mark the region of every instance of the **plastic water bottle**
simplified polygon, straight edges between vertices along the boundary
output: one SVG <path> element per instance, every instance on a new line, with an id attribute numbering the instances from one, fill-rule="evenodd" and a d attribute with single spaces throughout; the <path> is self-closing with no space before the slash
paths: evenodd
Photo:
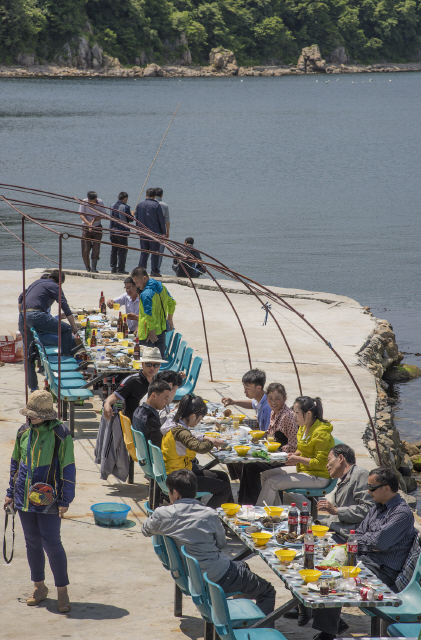
<path id="1" fill-rule="evenodd" d="M 347 541 L 347 566 L 356 566 L 357 562 L 358 546 L 358 542 L 355 534 L 355 530 L 351 530 L 350 535 Z"/>
<path id="2" fill-rule="evenodd" d="M 288 532 L 297 534 L 298 533 L 298 529 L 299 513 L 297 508 L 296 507 L 296 503 L 291 503 L 291 507 L 288 514 Z"/>
<path id="3" fill-rule="evenodd" d="M 304 569 L 314 569 L 314 558 L 315 542 L 313 534 L 311 529 L 309 529 L 305 535 L 304 540 Z"/>

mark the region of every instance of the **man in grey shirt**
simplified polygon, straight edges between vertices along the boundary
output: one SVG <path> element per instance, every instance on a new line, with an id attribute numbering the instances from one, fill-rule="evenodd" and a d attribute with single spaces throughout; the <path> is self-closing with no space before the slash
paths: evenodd
<path id="1" fill-rule="evenodd" d="M 167 204 L 162 201 L 163 192 L 163 188 L 155 188 L 156 195 L 155 200 L 158 201 L 161 207 L 165 222 L 166 230 L 166 237 L 169 238 L 170 224 L 169 208 Z M 160 271 L 163 258 L 164 257 L 160 256 L 159 261 L 159 271 Z M 164 245 L 160 245 L 160 249 L 159 250 L 161 254 L 164 252 Z"/>
<path id="2" fill-rule="evenodd" d="M 87 198 L 83 201 L 87 203 L 79 206 L 79 212 L 82 222 L 82 256 L 87 272 L 98 273 L 97 268 L 97 264 L 100 254 L 100 241 L 102 238 L 102 233 L 101 214 L 106 212 L 103 201 L 97 197 L 97 193 L 93 191 L 88 191 Z M 97 217 L 91 209 L 96 209 L 99 213 Z M 92 262 L 92 268 L 90 262 L 90 254 L 92 250 L 91 258 Z"/>
<path id="3" fill-rule="evenodd" d="M 207 572 L 209 579 L 220 585 L 225 593 L 240 592 L 247 598 L 254 599 L 262 611 L 266 616 L 274 610 L 276 591 L 270 583 L 251 571 L 246 563 L 241 561 L 231 561 L 221 550 L 226 544 L 225 531 L 216 511 L 203 505 L 195 498 L 197 491 L 197 482 L 195 474 L 186 468 L 171 472 L 166 481 L 169 491 L 170 506 L 158 507 L 142 526 L 142 532 L 145 536 L 164 535 L 171 537 L 180 550 L 184 544 L 188 553 L 197 559 L 203 574 Z"/>

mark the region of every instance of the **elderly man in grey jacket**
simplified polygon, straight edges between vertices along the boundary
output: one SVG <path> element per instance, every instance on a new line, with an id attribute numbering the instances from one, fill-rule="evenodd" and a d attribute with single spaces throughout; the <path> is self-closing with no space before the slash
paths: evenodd
<path id="1" fill-rule="evenodd" d="M 230 560 L 221 550 L 226 544 L 225 532 L 221 521 L 215 510 L 203 505 L 195 498 L 197 491 L 197 482 L 195 474 L 186 468 L 171 472 L 166 481 L 169 491 L 170 505 L 158 507 L 142 526 L 142 532 L 145 536 L 164 535 L 171 537 L 179 549 L 185 544 L 187 552 L 197 559 L 203 573 L 207 572 L 209 579 L 219 584 L 226 593 L 241 592 L 245 598 L 255 599 L 262 612 L 267 615 L 274 610 L 276 592 L 273 586 L 267 581 L 251 571 L 245 562 Z"/>
<path id="2" fill-rule="evenodd" d="M 320 517 L 321 521 L 342 537 L 342 542 L 347 539 L 351 530 L 355 530 L 364 519 L 373 503 L 371 496 L 367 490 L 368 471 L 356 466 L 355 452 L 348 445 L 338 444 L 331 449 L 328 456 L 327 467 L 331 478 L 337 478 L 338 482 L 333 493 L 329 496 L 329 500 L 323 499 L 318 502 L 318 509 L 330 513 L 325 517 Z"/>

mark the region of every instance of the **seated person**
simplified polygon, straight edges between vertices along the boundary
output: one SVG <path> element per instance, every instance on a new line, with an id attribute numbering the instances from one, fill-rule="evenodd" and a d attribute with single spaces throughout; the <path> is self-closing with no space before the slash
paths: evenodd
<path id="1" fill-rule="evenodd" d="M 161 426 L 161 422 L 159 417 L 159 413 L 169 402 L 171 390 L 170 385 L 163 380 L 156 380 L 155 376 L 148 388 L 147 400 L 139 407 L 134 411 L 132 422 L 133 429 L 142 432 L 147 440 L 160 448 L 162 439 Z"/>
<path id="2" fill-rule="evenodd" d="M 191 278 L 197 278 L 206 272 L 200 263 L 180 260 L 182 254 L 176 253 L 177 258 L 173 259 L 172 268 L 177 277 L 187 278 L 189 274 Z M 194 240 L 192 237 L 187 237 L 184 244 L 192 256 L 198 260 L 202 260 L 200 252 L 193 248 Z"/>
<path id="3" fill-rule="evenodd" d="M 124 408 L 123 413 L 132 421 L 134 411 L 138 408 L 140 401 L 147 392 L 150 383 L 155 374 L 159 369 L 162 362 L 161 355 L 159 349 L 155 347 L 145 347 L 140 359 L 142 366 L 138 373 L 129 376 L 123 380 L 114 393 L 113 393 L 104 401 L 103 412 L 105 417 L 110 421 L 113 411 L 112 406 L 119 400 L 124 400 Z"/>
<path id="4" fill-rule="evenodd" d="M 169 418 L 161 428 L 163 436 L 161 447 L 166 469 L 168 475 L 178 469 L 191 469 L 197 477 L 198 492 L 208 491 L 212 496 L 206 505 L 215 509 L 225 503 L 233 502 L 231 487 L 227 474 L 223 471 L 211 470 L 205 470 L 193 461 L 198 453 L 207 453 L 215 446 L 223 445 L 223 441 L 209 436 L 198 435 L 197 437 L 192 434 L 190 430 L 194 428 L 207 413 L 206 403 L 201 398 L 187 393 L 181 400 L 174 418 Z"/>
<path id="5" fill-rule="evenodd" d="M 247 409 L 255 409 L 260 430 L 266 431 L 269 426 L 271 415 L 271 409 L 267 400 L 267 396 L 264 391 L 264 387 L 266 382 L 266 373 L 257 369 L 253 369 L 244 374 L 242 380 L 245 396 L 250 399 L 245 401 L 235 400 L 228 397 L 223 397 L 222 402 L 225 407 L 232 405 Z"/>
<path id="6" fill-rule="evenodd" d="M 167 382 L 170 386 L 171 390 L 168 403 L 163 409 L 159 411 L 159 417 L 162 426 L 168 418 L 176 414 L 176 408 L 170 409 L 170 405 L 173 401 L 176 393 L 183 383 L 183 374 L 168 370 L 163 371 L 160 371 L 154 376 L 153 381 L 161 380 Z M 147 400 L 147 394 L 141 401 L 140 406 Z"/>
<path id="7" fill-rule="evenodd" d="M 263 506 L 265 502 L 269 505 L 275 505 L 280 503 L 279 491 L 287 489 L 301 488 L 318 489 L 326 487 L 331 480 L 326 466 L 328 454 L 334 444 L 334 440 L 331 434 L 333 427 L 329 422 L 323 419 L 323 410 L 320 398 L 311 398 L 306 396 L 296 398 L 294 405 L 295 420 L 299 426 L 297 441 L 297 449 L 295 453 L 288 453 L 288 464 L 297 466 L 295 472 L 289 467 L 271 469 L 263 472 L 261 476 L 262 489 L 257 501 L 258 506 Z"/>
<path id="8" fill-rule="evenodd" d="M 365 517 L 369 509 L 374 504 L 371 495 L 367 491 L 368 471 L 356 466 L 355 452 L 346 444 L 337 444 L 329 451 L 327 462 L 327 469 L 331 478 L 338 478 L 338 482 L 334 491 L 329 500 L 323 499 L 318 501 L 318 509 L 329 512 L 329 516 L 318 516 L 322 524 L 327 525 L 339 535 L 334 536 L 335 541 L 341 544 L 345 543 L 351 530 L 355 530 Z"/>
<path id="9" fill-rule="evenodd" d="M 127 318 L 127 322 L 130 333 L 134 333 L 137 332 L 139 315 L 139 304 L 140 298 L 134 281 L 131 277 L 127 277 L 124 281 L 125 293 L 113 299 L 107 300 L 107 306 L 112 310 L 114 303 L 122 305 L 125 307 Z"/>
<path id="10" fill-rule="evenodd" d="M 266 392 L 268 403 L 272 411 L 267 435 L 272 436 L 277 440 L 283 442 L 283 446 L 278 451 L 295 452 L 297 448 L 297 436 L 298 426 L 295 420 L 294 412 L 285 404 L 287 396 L 284 386 L 279 383 L 272 383 L 267 387 Z M 250 504 L 255 505 L 261 490 L 260 474 L 264 471 L 278 467 L 280 463 L 274 462 L 265 462 L 260 462 L 244 464 L 242 471 L 238 475 L 241 477 L 238 498 L 239 504 Z"/>
<path id="11" fill-rule="evenodd" d="M 376 504 L 372 506 L 356 531 L 358 543 L 358 559 L 389 587 L 393 586 L 403 567 L 413 544 L 415 538 L 418 534 L 414 527 L 414 516 L 409 506 L 399 495 L 399 482 L 397 477 L 388 467 L 380 467 L 369 472 L 367 488 Z M 316 609 L 312 627 L 322 632 L 315 636 L 315 640 L 332 640 L 347 629 L 348 625 L 340 619 L 341 608 L 329 609 Z"/>
<path id="12" fill-rule="evenodd" d="M 209 579 L 221 586 L 225 593 L 240 591 L 245 598 L 254 599 L 264 614 L 267 615 L 274 611 L 276 591 L 270 583 L 251 571 L 245 562 L 230 560 L 221 550 L 226 544 L 224 528 L 218 515 L 195 499 L 198 488 L 196 475 L 188 469 L 181 469 L 173 472 L 168 476 L 166 481 L 169 491 L 170 505 L 157 508 L 154 512 L 142 525 L 142 532 L 145 536 L 164 535 L 171 537 L 179 549 L 185 544 L 187 553 L 196 558 L 203 573 L 207 572 Z"/>

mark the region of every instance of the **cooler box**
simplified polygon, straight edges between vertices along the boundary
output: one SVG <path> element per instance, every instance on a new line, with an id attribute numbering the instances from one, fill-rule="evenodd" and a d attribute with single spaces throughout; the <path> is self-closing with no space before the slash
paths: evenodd
<path id="1" fill-rule="evenodd" d="M 23 361 L 23 343 L 21 334 L 18 331 L 16 334 L 0 335 L 0 361 L 10 363 L 17 363 Z"/>

